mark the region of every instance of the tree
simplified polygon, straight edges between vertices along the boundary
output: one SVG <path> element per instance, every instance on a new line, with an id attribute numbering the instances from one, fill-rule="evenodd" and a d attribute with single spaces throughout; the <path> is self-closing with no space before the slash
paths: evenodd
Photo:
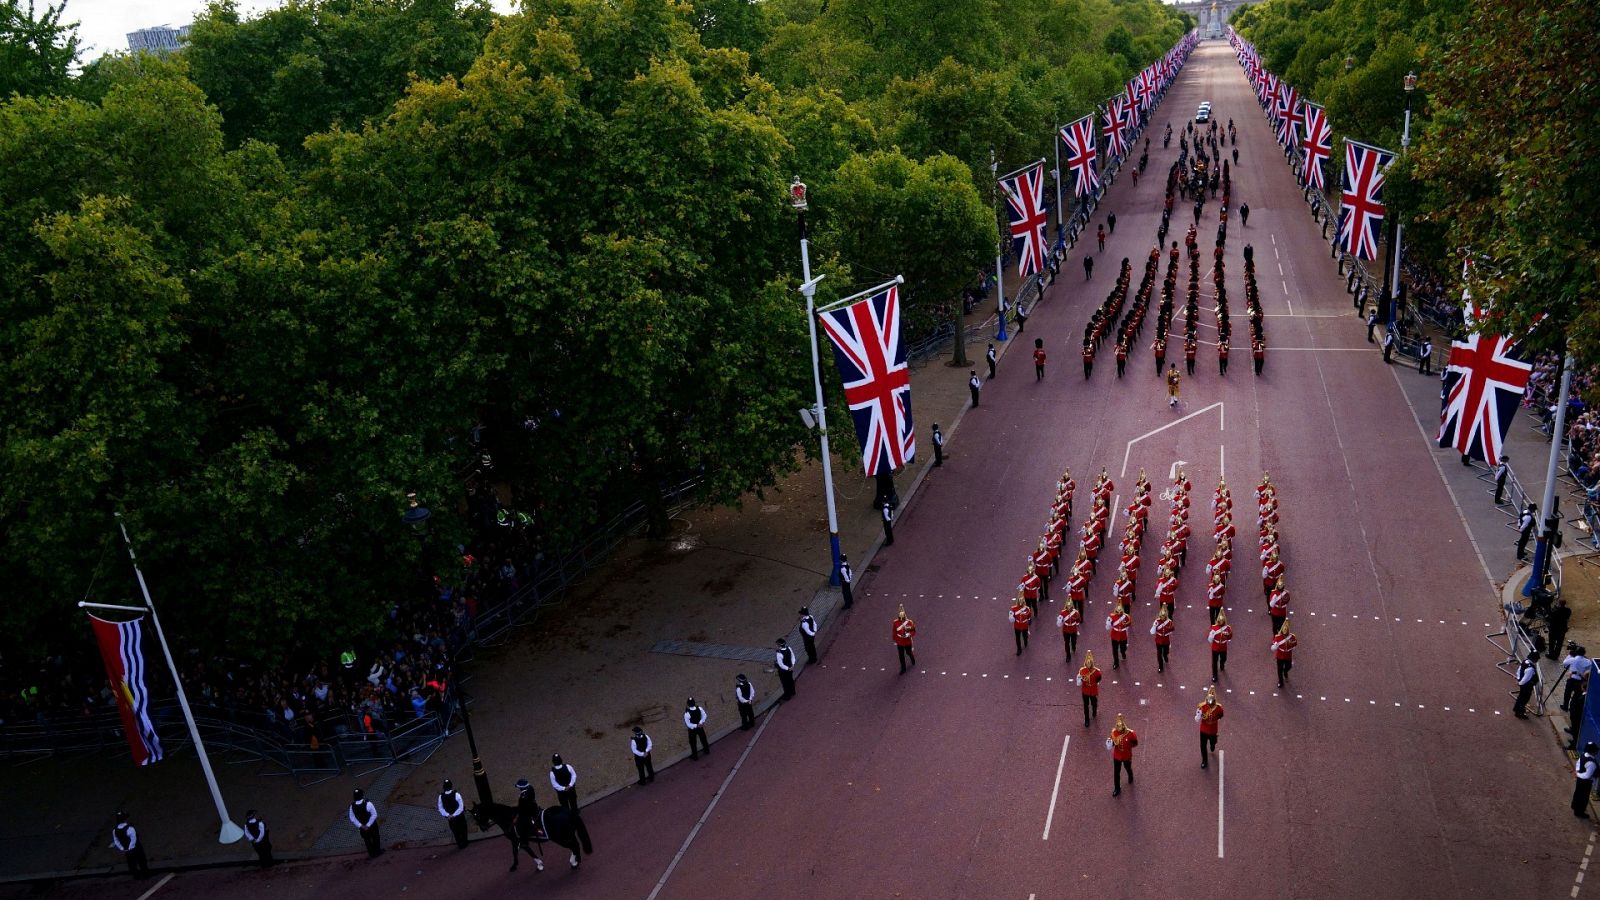
<path id="1" fill-rule="evenodd" d="M 1475 260 L 1473 294 L 1491 304 L 1492 315 L 1485 326 L 1498 333 L 1524 334 L 1540 316 L 1549 315 L 1549 325 L 1533 332 L 1534 345 L 1561 350 L 1566 339 L 1586 362 L 1600 359 L 1600 292 L 1594 275 L 1600 270 L 1600 118 L 1600 90 L 1586 61 L 1593 32 L 1593 8 L 1581 0 L 1515 1 L 1477 4 L 1459 37 L 1430 76 L 1433 113 L 1414 156 L 1415 170 L 1433 207 L 1424 218 L 1448 229 L 1450 245 L 1465 249 Z"/>
<path id="2" fill-rule="evenodd" d="M 21 0 L 0 0 L 0 101 L 14 94 L 27 96 L 65 92 L 70 82 L 70 71 L 79 54 L 79 39 L 76 34 L 77 23 L 62 24 L 61 20 L 66 4 L 46 2 L 41 12 L 33 0 L 27 0 L 25 9 Z"/>

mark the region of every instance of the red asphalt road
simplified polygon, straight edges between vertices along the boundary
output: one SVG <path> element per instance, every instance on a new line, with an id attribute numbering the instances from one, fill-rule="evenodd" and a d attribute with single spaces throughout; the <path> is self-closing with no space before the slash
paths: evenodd
<path id="1" fill-rule="evenodd" d="M 830 630 L 822 664 L 800 681 L 798 699 L 779 708 L 659 893 L 660 897 L 1299 897 L 1568 897 L 1592 834 L 1565 809 L 1572 779 L 1544 724 L 1510 717 L 1507 679 L 1483 639 L 1496 602 L 1394 376 L 1369 343 L 1230 48 L 1212 41 L 1197 50 L 1154 118 L 1150 167 L 1139 186 L 1120 178 L 1106 201 L 1119 218 L 1092 283 L 1073 277 L 1094 241 L 1079 244 L 1022 339 L 1044 338 L 1053 358 L 1045 382 L 1035 384 L 1025 352 L 1007 358 L 897 527 L 898 544 L 877 555 L 856 608 Z M 1112 576 L 1104 568 L 1090 586 L 1084 641 L 1106 670 L 1099 720 L 1087 730 L 1051 616 L 1041 615 L 1030 651 L 1016 658 L 1005 610 L 1027 553 L 1042 531 L 1055 478 L 1069 465 L 1078 479 L 1078 526 L 1094 472 L 1107 466 L 1124 501 L 1141 466 L 1161 490 L 1178 458 L 1194 480 L 1191 564 L 1181 577 L 1171 669 L 1158 677 L 1148 631 L 1157 534 L 1147 535 L 1128 667 L 1113 672 L 1103 627 Z M 627 790 L 585 811 L 598 851 L 573 873 L 552 853 L 548 871 L 506 873 L 506 845 L 497 839 L 465 851 L 425 849 L 258 872 L 191 873 L 176 877 L 156 897 L 244 896 L 269 889 L 274 897 L 490 897 L 515 889 L 552 897 L 649 897 L 750 740 L 740 735 L 719 743 L 709 760 L 672 767 L 651 788 Z M 1251 204 L 1251 227 L 1231 221 L 1227 250 L 1230 308 L 1237 318 L 1232 373 L 1218 378 L 1213 346 L 1204 345 L 1179 411 L 1168 410 L 1145 334 L 1120 381 L 1107 352 L 1086 383 L 1076 352 L 1087 315 L 1112 287 L 1116 260 L 1133 258 L 1135 286 L 1158 223 L 1164 174 L 1178 150 L 1159 147 L 1165 121 L 1180 129 L 1201 99 L 1240 131 L 1232 202 Z M 1209 677 L 1201 564 L 1211 551 L 1208 503 L 1225 458 L 1242 538 L 1254 535 L 1254 485 L 1266 467 L 1280 487 L 1283 543 L 1300 645 L 1289 691 L 1278 693 L 1250 539 L 1240 540 L 1228 599 L 1237 637 L 1220 687 L 1222 760 L 1200 771 L 1193 710 Z M 1242 248 L 1254 243 L 1269 348 L 1265 376 L 1253 377 L 1246 348 Z M 1135 786 L 1112 799 L 1104 741 L 1118 711 L 1140 735 Z M 898 676 L 888 625 L 900 601 L 918 623 L 918 671 Z M 71 885 L 59 893 L 135 898 L 150 884 Z M 1220 193 L 1199 223 L 1203 263 L 1215 238 Z M 1209 295 L 1202 297 L 1201 340 L 1215 340 Z M 1169 240 L 1186 230 L 1192 214 L 1179 202 Z M 1043 836 L 1059 764 L 1060 784 L 1048 841 Z M 1151 432 L 1220 401 L 1221 408 Z"/>

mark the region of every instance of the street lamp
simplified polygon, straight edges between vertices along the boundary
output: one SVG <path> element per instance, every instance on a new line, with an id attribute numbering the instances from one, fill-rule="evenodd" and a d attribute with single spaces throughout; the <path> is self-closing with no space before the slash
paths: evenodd
<path id="1" fill-rule="evenodd" d="M 419 539 L 424 538 L 428 532 L 431 515 L 431 511 L 421 505 L 414 490 L 406 493 L 407 501 L 407 511 L 402 515 L 403 520 L 413 531 Z"/>
<path id="2" fill-rule="evenodd" d="M 1393 227 L 1393 239 L 1390 243 L 1391 265 L 1386 284 L 1387 323 L 1392 324 L 1395 319 L 1395 300 L 1401 291 L 1400 271 L 1403 251 L 1403 233 L 1404 227 L 1397 211 L 1392 215 Z M 1411 113 L 1411 103 L 1418 79 L 1414 72 L 1408 72 L 1403 79 L 1405 107 L 1402 137 L 1401 135 L 1402 159 L 1406 154 L 1409 143 L 1409 128 Z"/>
<path id="3" fill-rule="evenodd" d="M 454 653 L 451 654 L 449 666 L 449 678 L 448 689 L 453 693 L 462 721 L 472 759 L 473 775 L 480 802 L 486 806 L 493 803 L 492 789 L 480 756 L 472 726 L 468 706 L 468 700 L 460 686 Z"/>
<path id="4" fill-rule="evenodd" d="M 1009 339 L 1006 327 L 1006 302 L 1003 273 L 1003 250 L 1005 237 L 1003 232 L 997 232 L 996 263 L 997 306 L 998 329 L 994 339 L 1003 342 Z M 991 175 L 990 184 L 993 213 L 998 219 L 998 163 L 994 148 L 990 147 Z M 956 340 L 964 340 L 964 335 L 958 332 Z"/>
<path id="5" fill-rule="evenodd" d="M 815 290 L 823 275 L 812 278 L 809 260 L 809 239 L 805 215 L 808 205 L 806 185 L 795 175 L 789 188 L 791 207 L 797 212 L 800 243 L 803 281 L 800 290 L 806 301 L 806 310 L 816 403 L 814 413 L 819 439 L 824 481 L 824 489 L 830 541 L 830 554 L 829 585 L 839 586 L 841 558 L 839 533 L 831 467 L 831 456 L 825 416 L 824 396 L 821 381 L 816 329 Z"/>
<path id="6" fill-rule="evenodd" d="M 1355 63 L 1354 57 L 1348 55 L 1343 59 L 1344 70 L 1347 74 L 1352 70 Z"/>

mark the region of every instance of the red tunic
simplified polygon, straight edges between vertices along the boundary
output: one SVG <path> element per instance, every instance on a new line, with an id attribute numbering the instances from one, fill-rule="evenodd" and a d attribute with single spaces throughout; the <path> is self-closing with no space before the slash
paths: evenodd
<path id="1" fill-rule="evenodd" d="M 1111 640 L 1116 641 L 1126 641 L 1128 637 L 1128 630 L 1131 625 L 1131 618 L 1127 613 L 1115 614 L 1106 617 Z"/>
<path id="2" fill-rule="evenodd" d="M 1287 610 L 1291 599 L 1289 590 L 1278 590 L 1272 592 L 1268 602 L 1269 614 L 1280 617 L 1287 616 Z"/>
<path id="3" fill-rule="evenodd" d="M 1099 684 L 1103 676 L 1102 671 L 1097 668 L 1092 669 L 1088 666 L 1079 668 L 1078 681 L 1081 686 L 1081 691 L 1084 696 L 1098 696 L 1099 690 Z"/>
<path id="4" fill-rule="evenodd" d="M 1019 588 L 1027 600 L 1038 600 L 1041 581 L 1037 574 L 1030 574 L 1025 576 L 1019 584 Z"/>
<path id="5" fill-rule="evenodd" d="M 1224 625 L 1219 627 L 1214 626 L 1210 629 L 1209 638 L 1213 652 L 1225 652 L 1232 637 L 1231 626 Z"/>
<path id="6" fill-rule="evenodd" d="M 1046 352 L 1041 348 L 1039 348 L 1034 351 L 1033 357 L 1036 366 L 1044 366 L 1046 362 Z"/>
<path id="7" fill-rule="evenodd" d="M 916 631 L 915 623 L 909 619 L 897 619 L 892 622 L 892 635 L 895 645 L 911 647 Z"/>
<path id="8" fill-rule="evenodd" d="M 1161 646 L 1166 646 L 1170 644 L 1171 636 L 1175 628 L 1174 621 L 1170 619 L 1156 619 L 1153 633 L 1156 645 Z"/>
<path id="9" fill-rule="evenodd" d="M 1216 736 L 1218 732 L 1218 720 L 1224 716 L 1224 707 L 1219 703 L 1203 703 L 1198 706 L 1200 732 L 1207 735 Z"/>
<path id="10" fill-rule="evenodd" d="M 1275 659 L 1286 660 L 1291 660 L 1293 650 L 1297 644 L 1296 635 L 1291 634 L 1275 637 L 1272 642 L 1272 647 Z"/>
<path id="11" fill-rule="evenodd" d="M 1134 748 L 1138 745 L 1137 735 L 1132 729 L 1126 729 L 1119 735 L 1113 735 L 1111 739 L 1112 743 L 1112 751 L 1114 760 L 1131 762 Z"/>
<path id="12" fill-rule="evenodd" d="M 1075 606 L 1068 606 L 1065 611 L 1058 614 L 1058 624 L 1063 634 L 1077 634 L 1081 618 Z"/>
<path id="13" fill-rule="evenodd" d="M 1032 610 L 1025 604 L 1020 603 L 1010 608 L 1010 618 L 1016 631 L 1025 631 L 1030 628 L 1032 617 Z"/>
<path id="14" fill-rule="evenodd" d="M 1225 584 L 1211 584 L 1208 589 L 1208 607 L 1213 608 L 1220 608 L 1224 606 L 1225 593 L 1226 591 Z"/>

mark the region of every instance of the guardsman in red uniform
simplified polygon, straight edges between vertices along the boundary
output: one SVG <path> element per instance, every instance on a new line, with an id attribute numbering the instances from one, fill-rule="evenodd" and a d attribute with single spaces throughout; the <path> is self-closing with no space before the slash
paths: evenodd
<path id="1" fill-rule="evenodd" d="M 1157 376 L 1161 376 L 1165 367 L 1166 347 L 1166 340 L 1158 336 L 1152 343 L 1151 347 L 1155 357 L 1155 367 Z"/>
<path id="2" fill-rule="evenodd" d="M 1034 567 L 1030 562 L 1024 576 L 1018 586 L 1018 597 L 1031 609 L 1037 609 L 1040 592 L 1041 580 Z"/>
<path id="3" fill-rule="evenodd" d="M 1081 613 L 1086 597 L 1086 587 L 1089 580 L 1087 574 L 1074 573 L 1068 580 L 1069 598 L 1071 604 Z"/>
<path id="4" fill-rule="evenodd" d="M 1065 519 L 1057 519 L 1056 522 L 1062 525 L 1053 524 L 1044 541 L 1045 547 L 1048 554 L 1048 563 L 1053 574 L 1060 574 L 1060 553 L 1062 544 L 1061 527 L 1064 523 Z"/>
<path id="5" fill-rule="evenodd" d="M 1252 357 L 1254 365 L 1254 371 L 1257 376 L 1261 376 L 1264 365 L 1265 348 L 1264 343 L 1260 338 L 1256 338 L 1252 343 Z"/>
<path id="6" fill-rule="evenodd" d="M 1270 597 L 1272 589 L 1284 575 L 1285 567 L 1275 546 L 1262 567 L 1262 573 L 1264 596 Z"/>
<path id="7" fill-rule="evenodd" d="M 1097 560 L 1102 541 L 1099 532 L 1092 521 L 1085 523 L 1080 544 L 1080 555 L 1089 561 L 1091 574 L 1096 570 Z"/>
<path id="8" fill-rule="evenodd" d="M 1226 374 L 1229 355 L 1229 346 L 1227 341 L 1219 339 L 1218 344 L 1219 375 L 1225 376 Z"/>
<path id="9" fill-rule="evenodd" d="M 1020 592 L 1009 610 L 1009 619 L 1012 623 L 1016 647 L 1016 655 L 1020 656 L 1028 643 L 1029 632 L 1033 615 L 1033 609 L 1024 599 Z"/>
<path id="10" fill-rule="evenodd" d="M 1297 645 L 1297 639 L 1286 621 L 1278 629 L 1272 641 L 1272 648 L 1276 663 L 1278 688 L 1282 689 L 1292 667 L 1293 651 Z"/>
<path id="11" fill-rule="evenodd" d="M 1123 715 L 1119 713 L 1114 727 L 1107 741 L 1107 747 L 1112 753 L 1114 768 L 1114 787 L 1113 796 L 1120 796 L 1120 778 L 1122 771 L 1126 770 L 1130 788 L 1134 783 L 1134 776 L 1132 768 L 1133 752 L 1138 743 L 1137 733 L 1127 727 Z"/>
<path id="12" fill-rule="evenodd" d="M 1102 468 L 1096 479 L 1092 492 L 1095 497 L 1110 497 L 1114 490 L 1114 483 L 1109 477 L 1105 467 Z"/>
<path id="13" fill-rule="evenodd" d="M 1088 558 L 1087 551 L 1081 547 L 1071 570 L 1071 574 L 1073 578 L 1081 577 L 1085 584 L 1091 576 L 1094 568 L 1092 561 Z"/>
<path id="14" fill-rule="evenodd" d="M 1214 514 L 1214 518 L 1219 518 L 1222 511 L 1231 511 L 1231 493 L 1224 480 L 1220 478 L 1215 492 L 1212 507 Z"/>
<path id="15" fill-rule="evenodd" d="M 1180 566 L 1186 565 L 1187 553 L 1187 543 L 1191 530 L 1185 518 L 1176 523 L 1173 529 L 1174 534 L 1178 542 L 1177 547 L 1177 554 Z"/>
<path id="16" fill-rule="evenodd" d="M 1237 535 L 1237 530 L 1233 524 L 1230 515 L 1224 515 L 1215 527 L 1213 536 L 1215 541 L 1220 544 L 1226 542 L 1230 542 Z"/>
<path id="17" fill-rule="evenodd" d="M 1097 716 L 1099 685 L 1103 677 L 1103 673 L 1095 664 L 1092 651 L 1087 651 L 1084 664 L 1078 671 L 1077 682 L 1081 690 L 1086 728 L 1091 724 L 1091 718 Z"/>
<path id="18" fill-rule="evenodd" d="M 1185 338 L 1184 349 L 1184 354 L 1186 365 L 1187 374 L 1191 377 L 1195 375 L 1196 367 L 1197 343 L 1196 339 L 1192 337 Z"/>
<path id="19" fill-rule="evenodd" d="M 1126 567 L 1121 567 L 1112 587 L 1112 598 L 1114 605 L 1123 606 L 1131 605 L 1134 594 L 1134 585 Z"/>
<path id="20" fill-rule="evenodd" d="M 1067 602 L 1058 613 L 1057 621 L 1063 636 L 1065 654 L 1069 659 L 1075 651 L 1076 642 L 1079 628 L 1081 623 L 1081 614 L 1078 608 L 1071 602 Z"/>
<path id="21" fill-rule="evenodd" d="M 1154 638 L 1158 663 L 1158 672 L 1164 673 L 1165 665 L 1168 659 L 1171 637 L 1175 629 L 1175 624 L 1172 619 L 1167 605 L 1163 603 L 1155 620 L 1152 625 L 1151 632 Z"/>
<path id="22" fill-rule="evenodd" d="M 1259 547 L 1260 551 L 1259 555 L 1263 566 L 1277 548 L 1278 538 L 1274 527 L 1270 525 L 1263 525 Z"/>
<path id="23" fill-rule="evenodd" d="M 1081 353 L 1084 375 L 1086 380 L 1091 377 L 1095 351 L 1092 341 L 1085 341 Z"/>
<path id="24" fill-rule="evenodd" d="M 1128 352 L 1126 344 L 1119 340 L 1115 349 L 1115 360 L 1117 367 L 1117 377 L 1121 378 L 1124 374 L 1126 362 L 1128 357 Z"/>
<path id="25" fill-rule="evenodd" d="M 1207 591 L 1207 603 L 1210 620 L 1213 624 L 1224 608 L 1226 587 L 1225 578 L 1219 573 L 1213 573 Z"/>
<path id="26" fill-rule="evenodd" d="M 1174 603 L 1178 584 L 1178 580 L 1172 569 L 1164 566 L 1155 584 L 1155 605 L 1171 607 Z"/>
<path id="27" fill-rule="evenodd" d="M 1222 544 L 1218 544 L 1211 559 L 1206 566 L 1206 574 L 1214 578 L 1219 576 L 1222 581 L 1226 582 L 1231 566 L 1226 547 Z"/>
<path id="28" fill-rule="evenodd" d="M 1227 624 L 1226 611 L 1219 611 L 1208 633 L 1212 654 L 1212 679 L 1213 683 L 1218 681 L 1219 670 L 1225 672 L 1228 645 L 1233 635 L 1231 627 Z"/>
<path id="29" fill-rule="evenodd" d="M 1275 486 L 1271 483 L 1270 472 L 1264 470 L 1262 480 L 1256 487 L 1256 493 L 1258 502 L 1268 494 L 1275 492 Z"/>
<path id="30" fill-rule="evenodd" d="M 1284 580 L 1281 576 L 1276 582 L 1268 600 L 1268 611 L 1271 618 L 1273 632 L 1275 635 L 1287 619 L 1291 595 L 1285 584 Z"/>
<path id="31" fill-rule="evenodd" d="M 1072 497 L 1075 492 L 1075 481 L 1072 476 L 1069 468 L 1065 469 L 1061 478 L 1058 482 L 1058 494 L 1064 494 L 1070 503 Z"/>
<path id="32" fill-rule="evenodd" d="M 1214 687 L 1208 687 L 1204 700 L 1197 706 L 1196 721 L 1199 725 L 1201 758 L 1201 769 L 1208 768 L 1209 755 L 1215 751 L 1218 734 L 1218 721 L 1224 716 L 1224 707 L 1217 701 Z"/>
<path id="33" fill-rule="evenodd" d="M 1113 665 L 1114 669 L 1120 668 L 1120 662 L 1126 660 L 1128 635 L 1132 622 L 1131 616 L 1126 612 L 1123 604 L 1118 601 L 1113 611 L 1106 619 L 1106 628 L 1110 636 L 1112 648 Z"/>
<path id="34" fill-rule="evenodd" d="M 892 624 L 892 639 L 896 646 L 900 664 L 900 673 L 904 674 L 907 670 L 907 659 L 913 667 L 917 664 L 914 652 L 914 639 L 916 632 L 916 625 L 907 615 L 902 604 Z"/>
<path id="35" fill-rule="evenodd" d="M 1049 586 L 1051 578 L 1050 558 L 1046 544 L 1045 539 L 1041 538 L 1033 554 L 1028 557 L 1030 564 L 1041 580 L 1040 597 L 1045 600 L 1049 600 Z"/>

